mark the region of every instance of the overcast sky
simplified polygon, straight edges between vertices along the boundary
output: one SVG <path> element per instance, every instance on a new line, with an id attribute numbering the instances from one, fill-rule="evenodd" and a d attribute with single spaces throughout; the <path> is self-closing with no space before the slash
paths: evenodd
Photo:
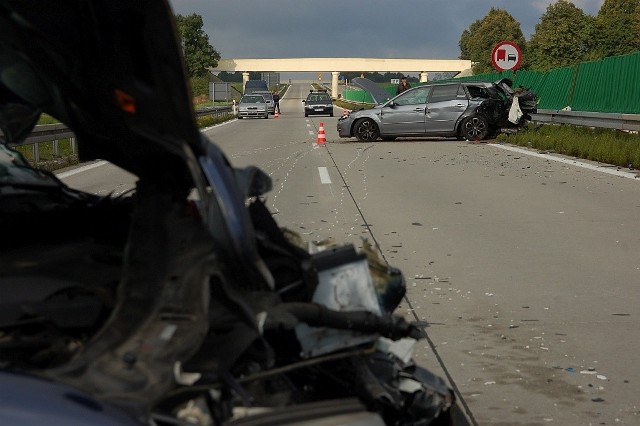
<path id="1" fill-rule="evenodd" d="M 203 17 L 204 31 L 208 34 L 210 42 L 223 58 L 354 57 L 446 59 L 457 59 L 460 54 L 458 43 L 462 32 L 475 21 L 484 18 L 492 6 L 504 9 L 520 22 L 525 38 L 529 39 L 540 17 L 553 0 L 315 0 L 169 0 L 175 13 L 185 15 L 196 13 Z M 572 2 L 587 14 L 596 15 L 603 0 L 576 0 Z"/>

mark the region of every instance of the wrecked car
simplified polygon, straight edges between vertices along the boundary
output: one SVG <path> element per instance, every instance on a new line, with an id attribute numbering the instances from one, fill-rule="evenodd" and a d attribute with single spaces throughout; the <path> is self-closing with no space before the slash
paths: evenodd
<path id="1" fill-rule="evenodd" d="M 455 137 L 461 140 L 477 141 L 493 137 L 500 132 L 509 132 L 521 127 L 530 119 L 530 114 L 536 112 L 537 104 L 536 95 L 530 91 L 521 89 L 514 91 L 510 79 L 503 79 L 495 83 L 485 82 L 453 82 L 426 84 L 412 88 L 389 100 L 386 91 L 379 96 L 372 94 L 378 105 L 370 109 L 358 110 L 340 118 L 337 125 L 339 136 L 343 138 L 356 137 L 359 141 L 372 142 L 380 139 L 393 140 L 399 137 Z M 369 85 L 354 79 L 354 83 L 368 90 L 373 88 Z"/>
<path id="2" fill-rule="evenodd" d="M 394 314 L 407 289 L 401 272 L 379 260 L 376 249 L 365 244 L 360 252 L 349 244 L 310 248 L 297 235 L 276 223 L 261 197 L 271 189 L 271 179 L 257 167 L 234 168 L 217 145 L 198 132 L 173 17 L 166 1 L 94 0 L 67 1 L 65 9 L 53 2 L 1 0 L 0 7 L 0 220 L 5 225 L 0 250 L 0 424 L 209 425 L 243 425 L 243 415 L 251 425 L 292 424 L 323 420 L 327 424 L 449 425 L 466 423 L 457 406 L 454 392 L 442 379 L 414 363 L 410 350 L 424 334 L 423 327 Z M 118 196 L 89 194 L 69 187 L 50 172 L 34 169 L 14 147 L 24 144 L 43 112 L 62 121 L 76 134 L 80 161 L 103 159 L 137 176 L 135 190 Z"/>

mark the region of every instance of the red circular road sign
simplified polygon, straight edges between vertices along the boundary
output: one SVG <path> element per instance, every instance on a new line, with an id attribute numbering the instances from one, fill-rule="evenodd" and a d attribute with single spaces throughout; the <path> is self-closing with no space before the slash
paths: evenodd
<path id="1" fill-rule="evenodd" d="M 493 67 L 499 71 L 512 70 L 516 70 L 520 66 L 522 59 L 522 53 L 520 47 L 512 41 L 502 41 L 493 48 L 491 56 Z"/>

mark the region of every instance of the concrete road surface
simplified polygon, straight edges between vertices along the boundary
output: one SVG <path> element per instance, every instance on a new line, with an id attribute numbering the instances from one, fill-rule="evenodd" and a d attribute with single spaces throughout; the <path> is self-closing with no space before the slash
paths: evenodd
<path id="1" fill-rule="evenodd" d="M 272 177 L 274 186 L 266 201 L 279 224 L 299 232 L 308 242 L 331 238 L 360 246 L 363 238 L 377 245 L 386 262 L 403 270 L 409 291 L 398 312 L 425 325 L 429 338 L 418 343 L 415 354 L 417 361 L 448 380 L 473 425 L 639 425 L 640 375 L 640 310 L 640 179 L 616 176 L 489 144 L 472 144 L 450 140 L 403 139 L 393 142 L 362 143 L 338 139 L 335 127 L 342 110 L 336 110 L 336 117 L 304 117 L 302 100 L 309 91 L 306 85 L 293 85 L 281 101 L 282 113 L 278 119 L 234 121 L 205 131 L 224 150 L 235 166 L 258 164 Z M 321 121 L 326 132 L 327 144 L 316 146 Z"/>

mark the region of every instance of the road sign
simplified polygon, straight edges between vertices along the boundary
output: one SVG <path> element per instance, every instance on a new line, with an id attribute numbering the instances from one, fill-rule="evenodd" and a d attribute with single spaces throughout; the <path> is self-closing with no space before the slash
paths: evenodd
<path id="1" fill-rule="evenodd" d="M 512 41 L 502 41 L 493 48 L 491 56 L 493 67 L 499 71 L 512 70 L 516 70 L 520 66 L 522 59 L 522 53 L 520 47 Z"/>

